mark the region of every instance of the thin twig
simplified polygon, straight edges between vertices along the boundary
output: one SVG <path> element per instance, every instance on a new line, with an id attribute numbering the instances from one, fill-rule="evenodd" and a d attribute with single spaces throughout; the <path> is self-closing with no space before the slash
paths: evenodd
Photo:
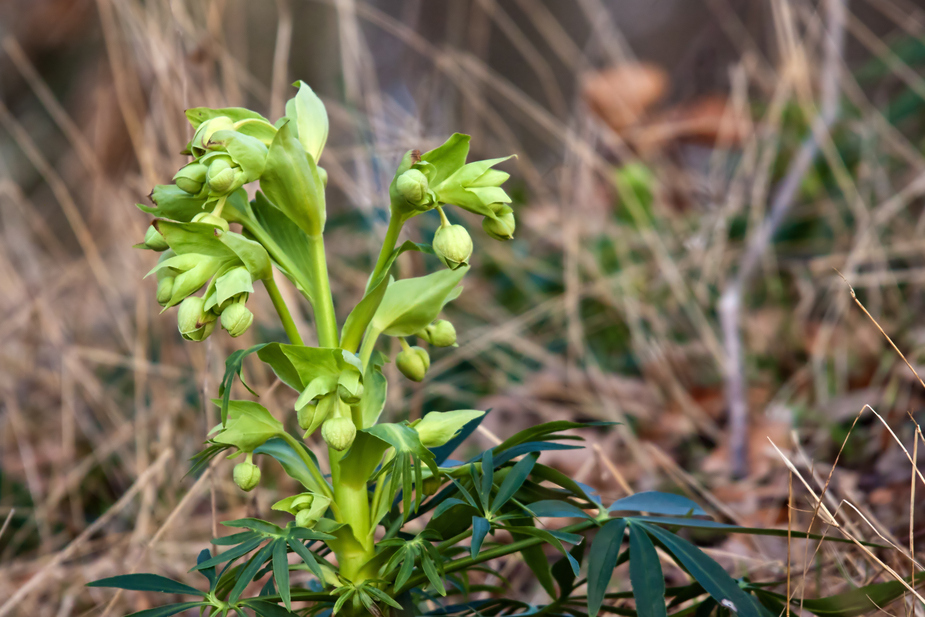
<path id="1" fill-rule="evenodd" d="M 841 70 L 847 0 L 828 0 L 826 14 L 829 35 L 826 40 L 824 61 L 820 76 L 821 103 L 820 110 L 812 125 L 812 132 L 804 141 L 772 198 L 770 213 L 756 233 L 749 240 L 737 275 L 723 292 L 718 307 L 725 349 L 726 396 L 728 408 L 732 469 L 737 476 L 747 475 L 748 459 L 748 407 L 741 323 L 741 302 L 744 291 L 774 235 L 788 213 L 803 178 L 818 154 L 821 141 L 839 114 L 839 77 Z"/>

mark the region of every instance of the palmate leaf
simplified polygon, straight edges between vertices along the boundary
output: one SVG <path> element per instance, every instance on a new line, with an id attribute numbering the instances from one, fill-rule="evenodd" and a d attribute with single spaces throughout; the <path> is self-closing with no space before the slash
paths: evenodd
<path id="1" fill-rule="evenodd" d="M 237 576 L 237 581 L 232 589 L 228 599 L 232 603 L 237 602 L 246 588 L 255 578 L 259 570 L 271 557 L 273 547 L 273 543 L 268 543 L 250 558 L 241 569 Z"/>
<path id="2" fill-rule="evenodd" d="M 628 522 L 630 533 L 630 560 L 630 578 L 636 602 L 636 609 L 640 617 L 667 617 L 667 612 L 665 600 L 665 581 L 661 565 L 653 543 L 642 527 L 632 521 Z"/>

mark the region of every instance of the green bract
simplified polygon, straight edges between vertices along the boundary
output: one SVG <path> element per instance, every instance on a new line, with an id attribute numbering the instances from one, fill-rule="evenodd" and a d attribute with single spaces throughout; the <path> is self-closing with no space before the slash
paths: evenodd
<path id="1" fill-rule="evenodd" d="M 719 607 L 740 617 L 767 617 L 785 612 L 787 597 L 774 595 L 767 587 L 731 578 L 717 563 L 669 529 L 687 527 L 743 533 L 749 530 L 708 520 L 699 505 L 680 495 L 640 492 L 606 506 L 592 489 L 538 461 L 544 450 L 573 450 L 580 439 L 570 429 L 602 430 L 603 426 L 560 421 L 532 426 L 466 461 L 449 461 L 457 447 L 485 418 L 483 410 L 433 411 L 416 421 L 379 422 L 387 403 L 389 360 L 409 379 L 422 381 L 430 368 L 429 352 L 404 340 L 412 335 L 439 349 L 456 345 L 456 328 L 438 315 L 460 293 L 474 246 L 464 226 L 450 224 L 444 208 L 453 204 L 483 217 L 482 228 L 493 239 L 510 240 L 516 227 L 510 198 L 501 187 L 509 175 L 495 167 L 510 157 L 468 162 L 469 136 L 456 134 L 428 153 L 410 149 L 398 164 L 389 187 L 390 220 L 385 239 L 357 305 L 335 312 L 325 253 L 326 173 L 317 166 L 328 138 L 328 118 L 323 103 L 305 83 L 297 82 L 298 90 L 276 122 L 244 108 L 196 108 L 186 111 L 193 131 L 187 153 L 194 158 L 175 173 L 174 183 L 153 188 L 154 207 L 138 206 L 156 218 L 140 246 L 163 251 L 150 273 L 157 276 L 157 301 L 167 309 L 176 305 L 179 334 L 196 342 L 210 336 L 218 322 L 234 338 L 248 330 L 255 317 L 245 305 L 253 295 L 266 292 L 283 328 L 268 327 L 265 333 L 273 341 L 234 351 L 227 359 L 218 399 L 222 420 L 192 464 L 196 474 L 223 452 L 245 456 L 233 469 L 234 483 L 244 491 L 259 490 L 261 472 L 252 457 L 282 467 L 265 489 L 284 493 L 271 509 L 278 522 L 249 518 L 224 523 L 237 532 L 212 540 L 222 552 L 204 551 L 194 569 L 209 579 L 208 592 L 155 575 L 127 575 L 99 581 L 94 585 L 191 595 L 197 600 L 141 612 L 166 616 L 197 609 L 202 616 L 349 613 L 349 617 L 423 614 L 453 616 L 541 614 L 595 617 L 603 609 L 648 617 L 709 614 Z M 469 574 L 494 558 L 517 553 L 551 599 L 535 607 L 506 596 L 473 602 L 469 594 L 483 586 Z M 279 409 L 279 420 L 258 402 L 231 399 L 235 384 L 259 359 L 293 392 L 294 405 Z M 853 617 L 902 595 L 905 589 L 900 584 L 850 591 L 850 615 L 820 604 L 817 610 L 828 617 Z M 317 346 L 307 346 L 274 279 L 274 269 L 287 278 L 311 309 Z M 441 217 L 432 247 L 398 240 L 405 224 L 418 215 Z M 628 595 L 607 593 L 613 570 L 627 558 L 634 607 L 603 608 L 604 600 Z M 405 251 L 423 251 L 431 274 L 400 280 L 391 278 L 392 267 Z M 689 584 L 666 588 L 661 562 L 675 560 Z M 383 335 L 397 338 L 402 351 L 388 359 L 378 345 Z M 291 571 L 314 578 L 291 585 Z M 568 526 L 546 524 L 548 518 L 569 518 Z M 799 598 L 798 609 L 813 611 L 812 601 Z M 389 417 L 404 417 L 408 409 L 388 409 Z M 445 606 L 435 609 L 432 603 L 452 594 Z"/>

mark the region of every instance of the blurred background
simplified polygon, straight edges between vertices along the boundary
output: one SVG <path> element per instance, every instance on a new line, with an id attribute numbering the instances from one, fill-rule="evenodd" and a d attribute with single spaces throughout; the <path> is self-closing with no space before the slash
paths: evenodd
<path id="1" fill-rule="evenodd" d="M 181 341 L 173 313 L 159 314 L 153 279 L 142 280 L 157 256 L 133 248 L 151 219 L 134 206 L 187 161 L 181 152 L 192 133 L 182 111 L 193 106 L 248 106 L 276 120 L 297 78 L 308 82 L 328 105 L 332 134 L 320 163 L 328 170 L 328 250 L 340 318 L 360 297 L 387 219 L 387 185 L 403 151 L 436 147 L 454 130 L 472 134 L 473 157 L 519 156 L 506 164 L 519 228 L 512 243 L 493 242 L 458 208 L 448 213 L 471 226 L 476 248 L 465 294 L 445 311 L 459 333 L 459 348 L 433 351 L 433 366 L 422 385 L 393 377 L 387 415 L 395 421 L 435 410 L 493 409 L 475 440 L 485 447 L 523 427 L 555 419 L 620 422 L 616 427 L 583 431 L 588 449 L 543 459 L 612 498 L 654 488 L 692 496 L 720 520 L 751 526 L 794 528 L 895 544 L 878 558 L 905 575 L 921 542 L 915 476 L 924 388 L 913 372 L 925 358 L 925 299 L 925 9 L 912 0 L 376 0 L 11 0 L 0 9 L 0 615 L 119 615 L 157 605 L 155 596 L 84 588 L 88 581 L 133 570 L 181 577 L 222 521 L 263 511 L 291 486 L 270 464 L 255 496 L 235 490 L 228 461 L 197 477 L 183 476 L 217 415 L 203 402 L 215 394 L 229 352 L 266 340 L 285 340 L 267 297 L 256 293 L 256 327 L 235 341 L 220 333 L 201 345 Z M 696 536 L 734 575 L 781 581 L 794 570 L 793 592 L 811 597 L 882 579 L 884 569 L 853 545 L 788 544 L 786 539 Z M 295 399 L 257 362 L 246 364 L 248 382 L 281 418 Z M 519 597 L 536 602 L 543 592 L 515 557 L 504 566 Z M 407 237 L 429 242 L 438 218 L 416 217 Z M 842 523 L 838 531 L 820 524 L 814 512 L 819 495 Z M 404 277 L 434 267 L 411 253 L 399 263 Z M 303 304 L 296 319 L 310 323 L 311 311 Z"/>

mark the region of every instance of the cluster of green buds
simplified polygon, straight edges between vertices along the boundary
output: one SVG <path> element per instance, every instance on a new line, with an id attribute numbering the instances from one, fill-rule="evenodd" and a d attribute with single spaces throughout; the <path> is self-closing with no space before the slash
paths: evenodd
<path id="1" fill-rule="evenodd" d="M 177 187 L 191 195 L 205 198 L 207 203 L 214 201 L 221 205 L 223 199 L 245 184 L 257 180 L 265 170 L 268 148 L 277 130 L 269 121 L 251 111 L 232 108 L 227 110 L 190 110 L 206 115 L 197 128 L 187 150 L 194 160 L 179 170 L 173 179 Z"/>
<path id="2" fill-rule="evenodd" d="M 513 238 L 515 223 L 510 197 L 500 186 L 509 178 L 509 174 L 492 168 L 510 157 L 465 163 L 469 148 L 469 135 L 455 134 L 440 147 L 422 154 L 414 149 L 405 154 L 390 186 L 391 215 L 403 221 L 437 207 L 441 216 L 441 225 L 435 236 L 433 246 L 435 252 L 448 267 L 456 268 L 467 263 L 472 251 L 472 241 L 464 228 L 449 223 L 441 207 L 445 204 L 455 205 L 483 217 L 482 227 L 489 236 L 498 240 L 509 240 Z"/>

